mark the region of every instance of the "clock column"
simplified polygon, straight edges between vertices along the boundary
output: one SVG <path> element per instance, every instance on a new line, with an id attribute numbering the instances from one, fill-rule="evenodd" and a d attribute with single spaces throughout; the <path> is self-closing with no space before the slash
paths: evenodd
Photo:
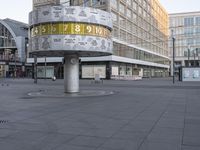
<path id="1" fill-rule="evenodd" d="M 75 93 L 79 92 L 79 59 L 78 55 L 65 55 L 64 60 L 65 60 L 64 63 L 64 87 L 65 93 Z"/>

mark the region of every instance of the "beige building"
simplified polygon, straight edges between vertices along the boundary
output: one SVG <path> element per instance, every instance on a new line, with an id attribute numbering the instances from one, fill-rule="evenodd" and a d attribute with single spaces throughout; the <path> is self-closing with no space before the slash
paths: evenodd
<path id="1" fill-rule="evenodd" d="M 200 60 L 200 34 L 200 12 L 185 12 L 183 13 L 179 13 L 171 14 L 169 15 L 170 21 L 170 27 L 172 31 L 173 29 L 175 40 L 175 62 L 176 70 L 178 70 L 177 68 L 181 66 L 186 66 L 186 67 L 190 66 L 195 67 L 200 66 L 199 60 Z M 171 53 L 170 54 L 170 58 L 172 58 L 173 54 L 172 43 L 170 39 L 170 49 Z"/>
<path id="2" fill-rule="evenodd" d="M 109 12 L 112 14 L 113 24 L 112 38 L 113 40 L 113 55 L 109 56 L 101 57 L 95 57 L 81 58 L 81 76 L 84 78 L 89 78 L 95 75 L 99 71 L 103 78 L 131 78 L 136 76 L 149 77 L 163 77 L 169 75 L 168 38 L 168 15 L 164 8 L 160 5 L 159 0 L 90 0 L 54 0 L 48 4 L 50 5 L 59 4 L 69 6 L 86 6 L 99 8 Z M 45 0 L 39 2 L 45 2 Z"/>
<path id="3" fill-rule="evenodd" d="M 168 15 L 164 8 L 160 4 L 158 0 L 112 0 L 108 1 L 102 0 L 103 1 L 93 0 L 86 1 L 80 0 L 75 1 L 71 4 L 78 5 L 89 6 L 93 7 L 97 7 L 107 11 L 111 12 L 113 20 L 113 33 L 112 33 L 114 45 L 114 53 L 111 62 L 112 70 L 119 70 L 117 75 L 132 75 L 139 70 L 144 77 L 149 76 L 164 76 L 168 75 L 169 62 L 168 55 Z M 95 61 L 95 59 L 92 60 Z"/>

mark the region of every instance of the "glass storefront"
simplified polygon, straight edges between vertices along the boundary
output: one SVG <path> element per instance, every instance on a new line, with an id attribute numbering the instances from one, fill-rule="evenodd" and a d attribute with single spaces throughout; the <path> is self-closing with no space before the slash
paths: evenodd
<path id="1" fill-rule="evenodd" d="M 114 42 L 113 51 L 115 55 L 129 58 L 145 61 L 152 62 L 156 63 L 161 64 L 169 65 L 169 59 L 150 53 L 134 48 Z"/>

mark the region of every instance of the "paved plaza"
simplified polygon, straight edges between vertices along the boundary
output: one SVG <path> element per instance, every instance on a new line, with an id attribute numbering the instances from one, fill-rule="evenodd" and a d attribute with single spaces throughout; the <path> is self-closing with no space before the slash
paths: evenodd
<path id="1" fill-rule="evenodd" d="M 0 79 L 0 150 L 200 150 L 200 82 L 176 82 L 174 86 L 171 79 L 166 79 L 144 79 L 141 81 L 120 81 L 106 80 L 102 83 L 96 84 L 88 80 L 81 80 L 80 85 L 81 91 L 104 91 L 103 95 L 88 94 L 76 96 L 64 95 L 63 80 L 50 81 L 52 80 L 39 80 L 37 84 L 33 84 L 33 79 Z M 45 95 L 40 95 L 41 91 L 47 91 Z M 29 95 L 34 92 L 39 94 L 37 95 Z M 63 93 L 60 95 L 56 93 Z"/>

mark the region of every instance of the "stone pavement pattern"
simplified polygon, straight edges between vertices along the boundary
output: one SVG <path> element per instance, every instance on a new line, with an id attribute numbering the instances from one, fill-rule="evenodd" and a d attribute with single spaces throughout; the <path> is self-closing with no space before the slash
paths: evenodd
<path id="1" fill-rule="evenodd" d="M 4 80 L 0 80 L 0 84 L 5 83 L 10 85 L 0 85 L 0 149 L 3 150 L 200 150 L 200 83 L 196 82 L 184 82 L 186 83 L 177 82 L 173 85 L 171 79 L 145 79 L 141 81 L 106 81 L 102 84 L 92 84 L 87 80 L 80 81 L 81 89 L 88 90 L 106 90 L 115 91 L 116 93 L 108 96 L 78 97 L 31 97 L 27 96 L 28 92 L 40 90 L 63 90 L 63 80 L 58 80 L 54 82 L 47 80 L 40 80 L 37 85 L 33 84 L 33 80 L 27 79 Z"/>

